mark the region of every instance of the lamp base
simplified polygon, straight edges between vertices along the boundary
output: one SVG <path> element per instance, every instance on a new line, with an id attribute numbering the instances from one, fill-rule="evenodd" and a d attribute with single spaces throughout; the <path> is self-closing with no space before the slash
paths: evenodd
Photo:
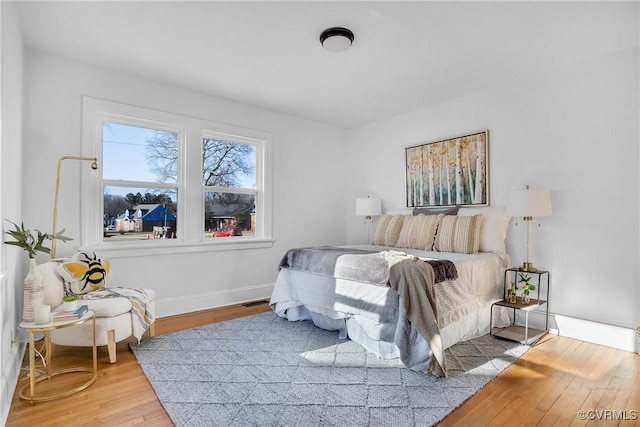
<path id="1" fill-rule="evenodd" d="M 537 268 L 534 267 L 531 262 L 524 262 L 521 268 L 520 266 L 519 269 L 520 271 L 535 272 L 537 271 Z"/>

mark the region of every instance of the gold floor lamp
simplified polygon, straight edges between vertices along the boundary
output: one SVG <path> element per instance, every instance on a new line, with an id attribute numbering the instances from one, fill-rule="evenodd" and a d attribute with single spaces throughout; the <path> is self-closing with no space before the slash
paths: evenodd
<path id="1" fill-rule="evenodd" d="M 60 182 L 61 172 L 61 167 L 63 160 L 68 160 L 91 161 L 91 167 L 92 171 L 97 171 L 98 168 L 97 159 L 96 157 L 68 156 L 63 156 L 58 160 L 56 180 L 55 194 L 54 199 L 53 218 L 52 235 L 55 236 L 57 232 L 57 227 L 58 203 Z M 56 239 L 54 238 L 51 243 L 50 259 L 54 259 L 56 251 Z"/>

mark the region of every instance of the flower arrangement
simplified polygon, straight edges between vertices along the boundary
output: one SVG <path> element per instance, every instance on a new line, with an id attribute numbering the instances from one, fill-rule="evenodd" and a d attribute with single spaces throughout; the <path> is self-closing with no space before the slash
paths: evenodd
<path id="1" fill-rule="evenodd" d="M 524 302 L 528 302 L 530 297 L 530 292 L 536 289 L 534 284 L 529 283 L 532 277 L 528 275 L 524 275 L 523 273 L 519 273 L 519 288 L 522 292 Z"/>
<path id="2" fill-rule="evenodd" d="M 30 259 L 34 259 L 39 251 L 40 252 L 50 254 L 50 248 L 44 246 L 44 241 L 49 240 L 58 239 L 64 242 L 74 240 L 63 235 L 64 229 L 54 235 L 42 232 L 36 229 L 32 232 L 31 230 L 25 228 L 23 223 L 20 225 L 8 220 L 7 221 L 14 225 L 14 230 L 4 232 L 15 240 L 13 241 L 6 241 L 3 243 L 10 245 L 19 247 L 27 252 Z"/>

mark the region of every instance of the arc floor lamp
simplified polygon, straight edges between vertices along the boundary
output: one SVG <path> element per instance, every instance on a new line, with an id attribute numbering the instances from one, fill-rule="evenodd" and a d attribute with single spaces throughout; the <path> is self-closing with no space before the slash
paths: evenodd
<path id="1" fill-rule="evenodd" d="M 61 170 L 62 162 L 65 160 L 92 161 L 91 165 L 92 173 L 98 169 L 97 157 L 68 156 L 63 156 L 58 160 L 55 191 L 54 199 L 53 216 L 52 235 L 56 235 L 57 231 L 57 227 L 58 205 Z M 56 239 L 54 238 L 51 242 L 50 259 L 54 259 L 56 251 Z"/>

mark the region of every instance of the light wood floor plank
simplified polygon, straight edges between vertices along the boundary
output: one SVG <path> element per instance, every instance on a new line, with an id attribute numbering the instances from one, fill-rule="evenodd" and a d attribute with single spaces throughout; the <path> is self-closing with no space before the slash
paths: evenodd
<path id="1" fill-rule="evenodd" d="M 547 335 L 498 377 L 469 399 L 438 425 L 443 426 L 567 426 L 571 425 L 640 426 L 639 420 L 599 421 L 580 420 L 577 411 L 583 409 L 640 412 L 640 356 L 635 354 L 566 338 Z M 99 349 L 99 378 L 93 385 L 76 395 L 50 402 L 30 404 L 14 396 L 7 423 L 8 427 L 46 426 L 93 427 L 97 426 L 114 427 L 143 426 L 164 427 L 173 425 L 130 350 L 126 341 L 117 345 L 117 364 L 110 364 L 106 348 Z M 271 310 L 267 303 L 248 307 L 239 305 L 158 319 L 155 334 L 159 335 Z M 90 349 L 58 346 L 54 354 L 55 369 L 90 363 Z M 73 381 L 65 379 L 65 385 Z M 21 381 L 18 388 L 26 382 Z"/>

